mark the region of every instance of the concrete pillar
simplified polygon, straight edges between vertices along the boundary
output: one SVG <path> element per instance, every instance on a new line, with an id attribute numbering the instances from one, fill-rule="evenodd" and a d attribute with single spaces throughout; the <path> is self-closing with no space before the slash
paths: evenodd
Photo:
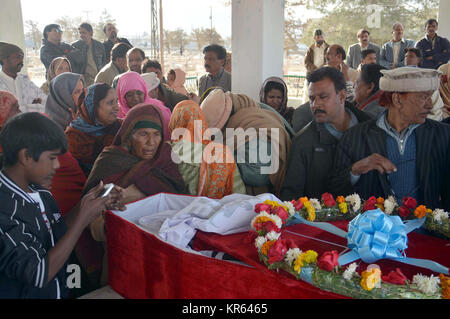
<path id="1" fill-rule="evenodd" d="M 0 11 L 0 41 L 14 44 L 22 48 L 23 51 L 26 52 L 23 22 L 21 4 L 20 0 L 1 0 Z M 26 65 L 26 61 L 24 61 L 24 66 L 22 69 L 22 73 L 27 73 Z"/>
<path id="2" fill-rule="evenodd" d="M 439 26 L 438 29 L 438 34 L 443 37 L 450 39 L 450 0 L 440 0 L 439 10 L 438 17 Z"/>
<path id="3" fill-rule="evenodd" d="M 245 94 L 259 101 L 259 90 L 264 80 L 270 76 L 277 76 L 282 77 L 283 73 L 284 29 L 284 0 L 232 0 L 232 7 L 232 92 Z"/>

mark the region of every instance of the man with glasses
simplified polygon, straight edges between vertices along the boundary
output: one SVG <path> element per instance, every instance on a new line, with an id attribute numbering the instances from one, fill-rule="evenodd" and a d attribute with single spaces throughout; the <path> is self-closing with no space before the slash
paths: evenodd
<path id="1" fill-rule="evenodd" d="M 40 58 L 45 67 L 47 72 L 50 65 L 54 58 L 59 57 L 64 57 L 68 58 L 71 64 L 73 70 L 78 70 L 80 65 L 83 63 L 83 56 L 80 51 L 69 44 L 61 41 L 63 32 L 58 24 L 49 24 L 44 28 L 43 35 L 43 44 L 40 50 Z"/>
<path id="2" fill-rule="evenodd" d="M 391 70 L 382 70 L 383 76 L 380 80 L 380 89 L 384 91 L 379 103 L 386 107 L 386 111 L 380 114 L 377 118 L 358 125 L 344 133 L 337 147 L 332 172 L 329 182 L 330 191 L 335 195 L 346 195 L 357 193 L 364 199 L 374 196 L 386 198 L 392 194 L 400 206 L 404 197 L 413 197 L 420 203 L 432 209 L 441 208 L 446 210 L 450 209 L 449 187 L 450 177 L 450 126 L 427 118 L 432 109 L 432 94 L 439 86 L 439 72 L 431 69 L 404 67 Z"/>

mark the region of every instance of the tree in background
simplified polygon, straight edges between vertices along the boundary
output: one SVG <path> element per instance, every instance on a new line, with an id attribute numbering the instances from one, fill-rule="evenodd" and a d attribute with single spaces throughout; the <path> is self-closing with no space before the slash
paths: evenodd
<path id="1" fill-rule="evenodd" d="M 298 44 L 301 43 L 302 33 L 302 25 L 300 20 L 296 18 L 293 8 L 296 4 L 289 1 L 286 1 L 285 14 L 285 20 L 284 43 L 284 49 L 285 55 L 288 55 L 298 53 Z"/>
<path id="2" fill-rule="evenodd" d="M 113 23 L 120 32 L 118 25 L 117 27 L 116 22 L 116 21 L 110 14 L 106 9 L 104 9 L 101 14 L 98 22 L 94 23 L 92 23 L 92 26 L 94 30 L 94 36 L 93 34 L 94 39 L 95 39 L 102 42 L 106 40 L 106 36 L 103 31 L 104 25 L 107 23 Z"/>
<path id="3" fill-rule="evenodd" d="M 32 20 L 27 20 L 25 23 L 25 28 L 27 31 L 25 35 L 26 38 L 32 41 L 33 45 L 33 49 L 36 50 L 40 48 L 41 46 L 43 35 L 42 37 L 42 32 L 39 27 L 37 22 Z"/>
<path id="4" fill-rule="evenodd" d="M 404 1 L 392 0 L 381 0 L 377 1 L 371 0 L 337 0 L 332 2 L 325 0 L 306 0 L 291 2 L 290 6 L 303 6 L 308 9 L 312 9 L 317 10 L 323 17 L 316 19 L 310 19 L 303 24 L 303 34 L 301 39 L 302 43 L 309 45 L 313 43 L 313 31 L 317 28 L 322 29 L 325 33 L 326 41 L 331 44 L 336 43 L 341 45 L 346 49 L 352 44 L 357 42 L 357 31 L 362 28 L 368 29 L 371 33 L 371 41 L 381 46 L 386 42 L 390 41 L 392 37 L 392 27 L 394 23 L 399 22 L 403 24 L 405 31 L 405 38 L 412 39 L 417 41 L 425 34 L 424 27 L 425 21 L 431 18 L 437 18 L 439 4 L 439 0 L 408 0 Z"/>
<path id="5" fill-rule="evenodd" d="M 192 40 L 197 43 L 197 47 L 200 52 L 203 48 L 203 47 L 209 44 L 219 44 L 223 46 L 224 42 L 221 35 L 217 32 L 215 28 L 213 27 L 212 29 L 208 28 L 197 28 L 192 30 L 191 35 Z"/>
<path id="6" fill-rule="evenodd" d="M 60 25 L 63 31 L 62 40 L 63 41 L 69 43 L 71 43 L 79 39 L 79 33 L 78 28 L 80 24 L 84 22 L 83 18 L 79 17 L 77 17 L 71 18 L 67 16 L 64 16 L 60 18 L 55 20 L 55 23 Z"/>

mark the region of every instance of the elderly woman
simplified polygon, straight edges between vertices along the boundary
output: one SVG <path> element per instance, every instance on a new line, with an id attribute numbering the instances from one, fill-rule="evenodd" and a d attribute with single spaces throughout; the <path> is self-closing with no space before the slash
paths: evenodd
<path id="1" fill-rule="evenodd" d="M 97 185 L 101 180 L 105 183 L 113 183 L 124 188 L 124 202 L 132 202 L 161 192 L 174 193 L 184 193 L 185 185 L 176 165 L 171 158 L 171 148 L 167 141 L 169 137 L 168 132 L 164 128 L 162 115 L 158 108 L 149 104 L 141 104 L 133 107 L 128 113 L 111 146 L 105 148 L 96 161 L 86 184 L 84 191 L 86 192 Z M 98 241 L 106 242 L 106 235 L 104 225 L 104 218 L 101 216 L 90 224 L 90 230 L 93 238 Z M 102 274 L 102 285 L 107 284 L 107 266 L 105 253 Z"/>
<path id="2" fill-rule="evenodd" d="M 164 128 L 162 115 L 159 109 L 152 105 L 144 103 L 136 106 L 128 113 L 111 146 L 105 148 L 96 161 L 86 184 L 85 192 L 94 186 L 102 179 L 105 183 L 113 183 L 125 188 L 126 201 L 131 202 L 160 192 L 179 193 L 184 192 L 184 183 L 177 166 L 171 159 L 171 148 L 167 141 L 169 137 L 168 132 Z"/>
<path id="3" fill-rule="evenodd" d="M 122 121 L 117 118 L 119 108 L 115 91 L 108 84 L 98 83 L 88 87 L 87 93 L 84 102 L 80 105 L 77 113 L 77 117 L 66 130 L 66 135 L 68 139 L 69 150 L 73 156 L 77 159 L 86 176 L 88 176 L 96 159 L 104 147 L 111 145 L 116 134 L 120 127 Z"/>
<path id="4" fill-rule="evenodd" d="M 151 104 L 159 108 L 163 116 L 164 122 L 168 124 L 170 120 L 171 112 L 163 103 L 155 99 L 151 99 L 148 94 L 148 90 L 145 80 L 136 72 L 128 72 L 120 76 L 117 87 L 117 92 L 119 107 L 118 118 L 124 118 L 130 110 L 135 106 L 142 103 Z"/>
<path id="5" fill-rule="evenodd" d="M 50 83 L 50 87 L 48 99 L 46 100 L 45 113 L 60 126 L 64 131 L 72 121 L 76 119 L 77 106 L 81 104 L 85 96 L 85 84 L 83 76 L 79 74 L 71 73 L 63 73 L 55 77 Z"/>
<path id="6" fill-rule="evenodd" d="M 379 81 L 382 76 L 381 70 L 386 69 L 380 65 L 374 64 L 364 64 L 361 68 L 361 72 L 360 72 L 356 82 L 355 94 L 355 98 L 356 106 L 361 110 L 375 117 L 376 117 L 387 109 L 379 104 L 379 99 L 382 93 L 379 87 Z"/>
<path id="7" fill-rule="evenodd" d="M 172 132 L 172 151 L 179 157 L 179 170 L 184 180 L 188 187 L 188 193 L 192 195 L 204 196 L 217 199 L 233 193 L 240 193 L 245 194 L 246 190 L 237 167 L 232 153 L 228 147 L 224 145 L 212 142 L 207 135 L 208 126 L 203 113 L 199 106 L 192 101 L 182 101 L 174 108 L 169 127 Z"/>
<path id="8" fill-rule="evenodd" d="M 70 62 L 67 58 L 63 57 L 56 57 L 51 63 L 48 70 L 46 82 L 41 86 L 41 90 L 47 95 L 49 95 L 49 89 L 51 80 L 57 76 L 58 75 L 67 72 L 72 72 L 72 70 Z"/>

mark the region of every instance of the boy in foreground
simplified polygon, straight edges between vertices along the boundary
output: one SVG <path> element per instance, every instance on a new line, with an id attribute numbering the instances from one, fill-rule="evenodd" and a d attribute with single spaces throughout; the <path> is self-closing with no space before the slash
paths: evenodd
<path id="1" fill-rule="evenodd" d="M 121 189 L 117 187 L 114 194 L 103 197 L 98 197 L 103 188 L 102 182 L 85 195 L 74 209 L 65 216 L 61 217 L 58 207 L 50 192 L 42 186 L 49 185 L 59 165 L 57 157 L 67 151 L 67 141 L 64 133 L 55 122 L 38 113 L 23 113 L 9 120 L 0 132 L 0 144 L 3 150 L 3 169 L 0 174 L 0 298 L 66 298 L 69 291 L 66 285 L 67 272 L 66 274 L 67 261 L 82 231 L 97 217 L 108 209 L 125 209 L 119 202 L 122 196 Z"/>

